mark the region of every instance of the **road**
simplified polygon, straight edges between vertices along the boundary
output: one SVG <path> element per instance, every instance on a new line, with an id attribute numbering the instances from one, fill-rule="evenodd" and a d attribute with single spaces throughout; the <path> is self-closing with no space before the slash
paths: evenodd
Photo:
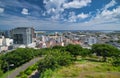
<path id="1" fill-rule="evenodd" d="M 43 58 L 41 57 L 37 57 L 39 58 L 35 58 L 28 62 L 17 68 L 12 72 L 8 74 L 7 78 L 16 78 L 17 74 L 18 76 L 20 72 L 25 70 L 26 69 L 30 66 L 34 64 L 41 59 Z"/>

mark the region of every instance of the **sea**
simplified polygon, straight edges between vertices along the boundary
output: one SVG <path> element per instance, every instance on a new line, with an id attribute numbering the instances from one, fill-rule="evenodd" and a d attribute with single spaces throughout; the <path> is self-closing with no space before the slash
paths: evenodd
<path id="1" fill-rule="evenodd" d="M 67 32 L 100 32 L 107 33 L 120 32 L 120 29 L 119 31 L 117 30 L 36 30 L 34 31 L 41 32 L 52 33 L 56 32 L 60 33 Z"/>

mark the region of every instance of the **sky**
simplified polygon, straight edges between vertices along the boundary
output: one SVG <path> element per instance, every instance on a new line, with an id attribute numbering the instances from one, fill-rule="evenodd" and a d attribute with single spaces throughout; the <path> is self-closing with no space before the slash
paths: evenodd
<path id="1" fill-rule="evenodd" d="M 120 0 L 0 0 L 0 30 L 6 30 L 11 29 L 17 27 L 33 27 L 37 30 L 120 30 Z"/>

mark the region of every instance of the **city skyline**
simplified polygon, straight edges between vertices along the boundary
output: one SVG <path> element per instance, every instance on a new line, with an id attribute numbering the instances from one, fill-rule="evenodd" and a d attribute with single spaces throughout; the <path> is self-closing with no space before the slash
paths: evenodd
<path id="1" fill-rule="evenodd" d="M 15 27 L 33 27 L 38 30 L 120 30 L 120 1 L 118 0 L 0 0 L 0 29 L 3 30 L 7 29 L 11 29 Z"/>

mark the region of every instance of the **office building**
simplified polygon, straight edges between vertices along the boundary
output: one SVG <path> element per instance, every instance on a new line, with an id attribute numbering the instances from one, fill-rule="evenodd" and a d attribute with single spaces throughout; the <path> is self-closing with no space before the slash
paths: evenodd
<path id="1" fill-rule="evenodd" d="M 34 29 L 30 27 L 17 27 L 19 28 L 12 29 L 11 34 L 11 36 L 13 40 L 14 44 L 21 44 L 28 45 L 32 43 L 34 36 Z"/>

